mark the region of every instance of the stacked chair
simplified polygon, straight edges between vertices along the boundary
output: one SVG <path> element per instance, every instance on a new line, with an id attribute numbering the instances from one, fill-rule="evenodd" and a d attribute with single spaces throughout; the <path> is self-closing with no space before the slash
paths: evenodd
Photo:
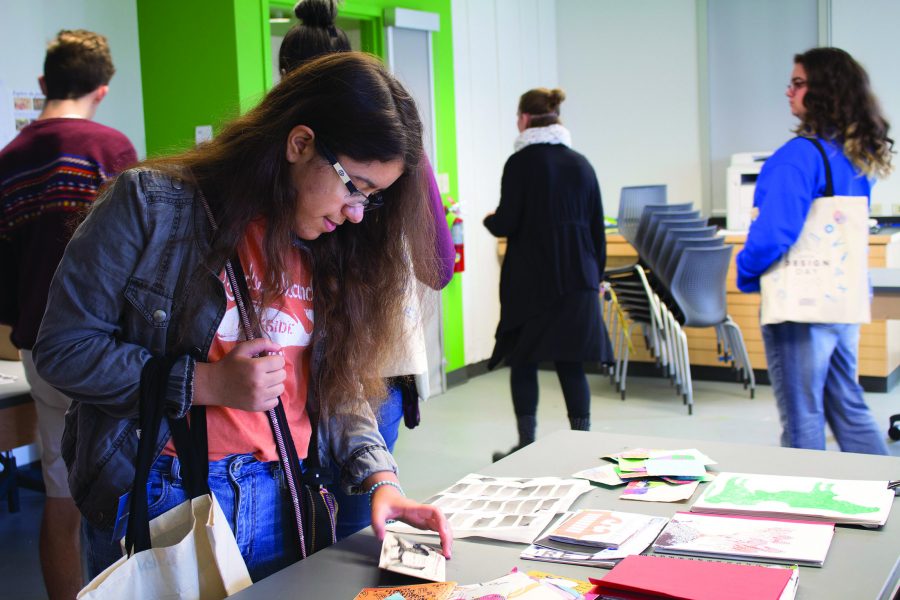
<path id="1" fill-rule="evenodd" d="M 692 415 L 693 398 L 687 338 L 683 327 L 714 327 L 716 332 L 719 360 L 729 364 L 752 398 L 755 390 L 755 379 L 740 329 L 727 313 L 725 286 L 732 250 L 691 204 L 667 204 L 665 185 L 623 187 L 619 209 L 619 231 L 638 252 L 638 263 L 608 270 L 605 275 L 604 316 L 614 347 L 617 362 L 610 372 L 611 380 L 625 400 L 628 364 L 637 328 L 642 330 L 644 342 L 662 373 L 669 377 Z"/>

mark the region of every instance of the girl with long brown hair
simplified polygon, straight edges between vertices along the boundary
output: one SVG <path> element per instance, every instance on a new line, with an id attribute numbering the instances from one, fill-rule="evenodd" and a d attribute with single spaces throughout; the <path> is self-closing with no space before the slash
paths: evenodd
<path id="1" fill-rule="evenodd" d="M 54 281 L 35 353 L 42 376 L 74 398 L 63 442 L 72 493 L 86 519 L 92 572 L 96 573 L 117 557 L 111 534 L 118 500 L 134 479 L 135 423 L 142 369 L 152 356 L 168 356 L 174 361 L 165 385 L 167 414 L 180 418 L 192 405 L 207 406 L 210 487 L 225 511 L 254 581 L 300 558 L 298 544 L 283 521 L 290 505 L 266 412 L 281 402 L 301 460 L 316 427 L 309 416 L 318 410 L 318 453 L 323 462 L 335 462 L 345 491 L 370 494 L 373 527 L 380 536 L 388 519 L 395 519 L 439 532 L 447 555 L 452 537 L 441 510 L 404 498 L 396 476 L 396 465 L 377 430 L 373 409 L 386 394 L 379 369 L 396 351 L 402 303 L 411 281 L 409 259 L 422 274 L 435 268 L 431 221 L 418 168 L 422 153 L 421 126 L 412 98 L 377 60 L 354 52 L 322 57 L 287 75 L 254 109 L 231 123 L 212 141 L 177 156 L 152 160 L 123 174 L 110 186 L 72 239 Z M 164 423 L 149 481 L 150 518 L 184 501 L 175 454 Z M 261 338 L 247 342 L 240 334 L 240 312 L 223 266 L 229 259 L 243 268 Z"/>
<path id="2" fill-rule="evenodd" d="M 837 48 L 815 48 L 796 56 L 786 94 L 792 114 L 801 121 L 795 130 L 799 137 L 790 140 L 766 160 L 756 185 L 753 208 L 758 213 L 750 228 L 744 250 L 737 256 L 738 286 L 743 292 L 759 292 L 760 278 L 798 241 L 814 200 L 825 195 L 827 176 L 826 167 L 830 167 L 834 196 L 870 196 L 875 177 L 890 173 L 893 141 L 888 135 L 889 126 L 871 90 L 866 70 L 846 52 Z M 825 450 L 825 426 L 827 421 L 842 451 L 887 455 L 887 446 L 865 402 L 862 389 L 857 380 L 859 324 L 784 322 L 762 325 L 768 369 L 783 429 L 781 440 L 782 446 Z"/>

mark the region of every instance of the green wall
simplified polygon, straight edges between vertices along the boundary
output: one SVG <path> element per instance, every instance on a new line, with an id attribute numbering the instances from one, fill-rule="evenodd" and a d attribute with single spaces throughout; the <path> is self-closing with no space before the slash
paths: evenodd
<path id="1" fill-rule="evenodd" d="M 194 143 L 195 125 L 212 125 L 216 132 L 222 123 L 253 106 L 272 85 L 269 10 L 274 7 L 292 14 L 294 1 L 274 0 L 137 0 L 145 121 L 148 157 L 183 149 Z M 433 12 L 440 15 L 440 31 L 433 34 L 437 159 L 440 172 L 449 174 L 450 196 L 457 199 L 457 172 L 453 59 L 450 0 L 347 0 L 340 7 L 340 17 L 360 20 L 362 24 L 362 42 L 365 50 L 384 57 L 386 44 L 383 19 L 384 9 L 394 7 Z M 442 294 L 446 360 L 448 371 L 465 366 L 461 279 L 457 274 Z"/>

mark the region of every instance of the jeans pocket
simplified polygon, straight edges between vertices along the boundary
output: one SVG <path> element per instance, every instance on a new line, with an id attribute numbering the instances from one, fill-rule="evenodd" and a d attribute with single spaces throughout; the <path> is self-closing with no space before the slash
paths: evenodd
<path id="1" fill-rule="evenodd" d="M 163 473 L 154 469 L 149 473 L 147 490 L 148 498 L 148 515 L 151 520 L 173 508 L 185 500 L 186 496 L 181 486 L 174 485 L 171 476 L 167 473 Z"/>

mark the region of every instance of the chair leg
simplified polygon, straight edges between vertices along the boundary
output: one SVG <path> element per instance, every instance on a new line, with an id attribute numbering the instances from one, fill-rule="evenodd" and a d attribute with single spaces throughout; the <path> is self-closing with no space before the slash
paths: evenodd
<path id="1" fill-rule="evenodd" d="M 692 382 L 690 370 L 690 365 L 687 338 L 685 332 L 679 328 L 679 337 L 683 351 L 683 356 L 684 366 L 682 374 L 684 379 L 684 402 L 688 408 L 688 414 L 692 416 L 693 402 Z"/>

